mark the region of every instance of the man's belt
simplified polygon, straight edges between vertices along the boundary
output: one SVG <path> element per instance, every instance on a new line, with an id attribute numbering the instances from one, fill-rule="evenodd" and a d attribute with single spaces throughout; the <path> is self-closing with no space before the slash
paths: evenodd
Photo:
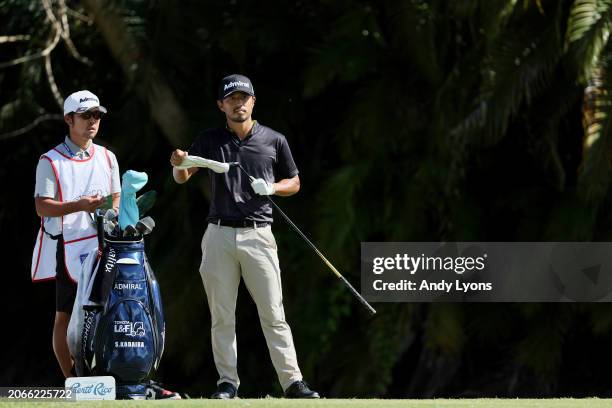
<path id="1" fill-rule="evenodd" d="M 209 222 L 216 225 L 229 227 L 240 228 L 256 228 L 265 227 L 271 224 L 268 222 L 262 222 L 251 220 L 223 220 L 219 219 L 217 220 L 210 220 Z"/>

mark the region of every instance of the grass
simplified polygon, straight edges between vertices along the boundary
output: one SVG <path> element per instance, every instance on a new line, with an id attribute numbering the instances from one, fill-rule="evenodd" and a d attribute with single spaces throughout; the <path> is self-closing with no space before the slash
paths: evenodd
<path id="1" fill-rule="evenodd" d="M 84 407 L 89 408 L 151 408 L 156 407 L 189 408 L 203 407 L 208 408 L 326 408 L 401 408 L 405 407 L 416 408 L 486 408 L 490 407 L 515 408 L 587 408 L 612 407 L 612 400 L 591 398 L 585 399 L 447 399 L 425 400 L 391 400 L 369 399 L 327 399 L 310 401 L 306 400 L 292 400 L 268 398 L 264 399 L 239 399 L 231 401 L 216 401 L 205 399 L 194 399 L 178 401 L 111 401 L 65 402 L 10 400 L 4 399 L 0 400 L 0 408 L 42 407 L 47 408 L 55 407 L 68 408 Z"/>

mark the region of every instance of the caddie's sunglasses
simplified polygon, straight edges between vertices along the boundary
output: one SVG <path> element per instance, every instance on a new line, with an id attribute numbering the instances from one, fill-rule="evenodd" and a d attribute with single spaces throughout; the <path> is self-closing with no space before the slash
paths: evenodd
<path id="1" fill-rule="evenodd" d="M 82 119 L 87 120 L 91 119 L 92 117 L 96 120 L 100 120 L 104 115 L 102 112 L 98 111 L 91 111 L 93 112 L 85 111 L 87 112 L 77 114 L 82 118 Z"/>

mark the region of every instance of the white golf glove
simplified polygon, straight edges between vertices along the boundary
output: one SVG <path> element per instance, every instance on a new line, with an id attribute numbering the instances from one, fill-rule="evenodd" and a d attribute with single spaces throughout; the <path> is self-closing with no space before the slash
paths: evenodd
<path id="1" fill-rule="evenodd" d="M 207 159 L 197 156 L 188 155 L 188 156 L 184 158 L 181 164 L 174 168 L 181 169 L 185 169 L 195 167 L 208 168 L 217 173 L 226 173 L 230 167 L 228 163 L 223 163 L 212 160 Z"/>
<path id="2" fill-rule="evenodd" d="M 263 179 L 261 178 L 257 178 L 259 179 L 254 179 L 251 184 L 251 186 L 257 195 L 272 195 L 276 192 L 275 191 L 274 185 L 269 183 Z"/>

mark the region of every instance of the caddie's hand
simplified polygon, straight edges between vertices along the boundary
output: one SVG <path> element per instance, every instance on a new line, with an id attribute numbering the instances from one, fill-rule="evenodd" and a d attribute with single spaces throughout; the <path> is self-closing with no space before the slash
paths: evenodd
<path id="1" fill-rule="evenodd" d="M 252 181 L 251 186 L 257 195 L 273 195 L 275 192 L 274 184 L 270 184 L 265 180 L 261 178 L 259 178 Z"/>
<path id="2" fill-rule="evenodd" d="M 188 156 L 188 153 L 179 149 L 177 149 L 173 151 L 171 155 L 170 162 L 172 166 L 177 166 L 181 164 L 183 162 L 184 158 Z"/>
<path id="3" fill-rule="evenodd" d="M 83 211 L 90 212 L 90 213 L 94 212 L 97 208 L 102 206 L 105 202 L 105 197 L 98 195 L 92 196 L 87 196 L 80 199 L 78 201 L 79 208 Z"/>

